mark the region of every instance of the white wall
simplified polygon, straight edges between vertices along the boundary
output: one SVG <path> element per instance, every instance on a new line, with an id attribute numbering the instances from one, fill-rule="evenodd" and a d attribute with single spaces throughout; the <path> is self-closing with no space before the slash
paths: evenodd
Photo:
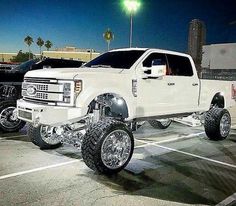
<path id="1" fill-rule="evenodd" d="M 230 43 L 226 44 L 217 44 L 207 45 L 203 46 L 202 66 L 202 67 L 206 68 L 215 69 L 236 69 L 236 43 Z"/>

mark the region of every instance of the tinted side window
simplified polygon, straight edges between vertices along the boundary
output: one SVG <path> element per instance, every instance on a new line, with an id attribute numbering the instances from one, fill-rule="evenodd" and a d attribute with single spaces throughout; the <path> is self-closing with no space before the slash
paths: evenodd
<path id="1" fill-rule="evenodd" d="M 166 57 L 165 54 L 155 53 L 153 53 L 149 55 L 143 62 L 143 66 L 146 67 L 150 67 L 153 65 L 151 64 L 160 65 L 167 65 Z"/>
<path id="2" fill-rule="evenodd" d="M 181 56 L 167 54 L 168 64 L 169 62 L 169 68 L 171 71 L 172 75 L 183 76 L 192 76 L 193 74 L 193 72 L 190 60 L 189 59 L 189 58 Z"/>

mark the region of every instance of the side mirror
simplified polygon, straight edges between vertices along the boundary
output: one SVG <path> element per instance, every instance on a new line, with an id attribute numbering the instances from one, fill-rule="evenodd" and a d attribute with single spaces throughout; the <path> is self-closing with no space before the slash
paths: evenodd
<path id="1" fill-rule="evenodd" d="M 144 68 L 144 75 L 143 79 L 152 78 L 157 78 L 162 77 L 166 75 L 166 65 L 153 65 L 149 68 Z"/>

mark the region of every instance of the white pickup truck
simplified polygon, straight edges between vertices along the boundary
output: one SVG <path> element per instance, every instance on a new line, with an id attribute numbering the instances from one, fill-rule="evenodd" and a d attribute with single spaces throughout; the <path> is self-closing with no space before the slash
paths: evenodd
<path id="1" fill-rule="evenodd" d="M 126 166 L 131 158 L 134 146 L 134 141 L 131 128 L 134 128 L 137 122 L 147 120 L 153 127 L 166 128 L 172 123 L 170 118 L 187 116 L 193 113 L 205 114 L 205 121 L 204 125 L 207 136 L 211 139 L 216 140 L 224 139 L 230 134 L 231 120 L 229 112 L 225 109 L 234 105 L 236 97 L 236 89 L 233 82 L 227 81 L 204 80 L 198 78 L 194 62 L 190 56 L 182 53 L 156 49 L 130 48 L 110 51 L 89 62 L 79 69 L 54 69 L 31 71 L 25 75 L 22 91 L 23 99 L 18 100 L 17 105 L 18 118 L 30 123 L 28 133 L 33 142 L 42 149 L 58 147 L 62 143 L 69 143 L 81 148 L 82 156 L 88 167 L 100 173 L 110 174 L 118 172 Z"/>

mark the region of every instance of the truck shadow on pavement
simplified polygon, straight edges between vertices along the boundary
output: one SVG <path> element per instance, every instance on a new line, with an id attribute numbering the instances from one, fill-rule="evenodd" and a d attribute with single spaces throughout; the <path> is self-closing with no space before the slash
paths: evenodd
<path id="1" fill-rule="evenodd" d="M 214 205 L 225 199 L 236 191 L 236 169 L 197 159 L 197 158 L 180 154 L 173 152 L 168 152 L 168 153 L 156 156 L 154 155 L 146 156 L 143 161 L 151 162 L 156 164 L 158 168 L 147 168 L 138 174 L 134 174 L 131 170 L 127 169 L 115 175 L 109 177 L 95 174 L 91 171 L 84 175 L 113 189 L 118 194 L 122 194 L 142 196 L 154 198 L 168 201 L 189 204 L 201 204 Z"/>
<path id="2" fill-rule="evenodd" d="M 11 133 L 0 131 L 0 138 L 4 138 L 4 140 L 13 140 L 27 142 L 31 142 L 31 141 L 27 135 L 27 130 L 25 126 L 23 129 L 18 132 L 11 132 Z"/>

